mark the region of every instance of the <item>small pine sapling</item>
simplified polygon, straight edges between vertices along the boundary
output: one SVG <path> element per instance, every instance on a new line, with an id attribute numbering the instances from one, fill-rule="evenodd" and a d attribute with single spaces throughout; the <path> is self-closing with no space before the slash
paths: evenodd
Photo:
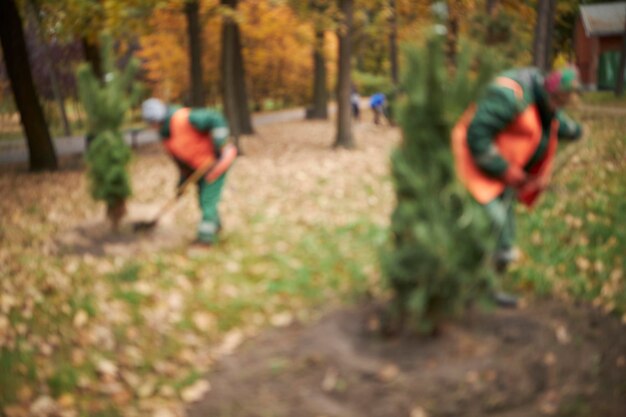
<path id="1" fill-rule="evenodd" d="M 392 153 L 392 170 L 397 200 L 391 219 L 392 246 L 381 258 L 382 268 L 393 297 L 383 317 L 383 332 L 393 333 L 403 329 L 431 335 L 443 321 L 463 311 L 465 306 L 481 299 L 491 287 L 492 273 L 485 258 L 491 236 L 488 221 L 479 207 L 456 181 L 450 143 L 451 129 L 463 111 L 476 97 L 481 88 L 492 76 L 493 70 L 487 60 L 476 70 L 476 60 L 467 53 L 460 54 L 456 70 L 446 67 L 441 36 L 432 36 L 423 51 L 412 49 L 406 51 L 406 71 L 403 83 L 403 93 L 398 116 L 403 135 L 402 144 Z"/>
<path id="2" fill-rule="evenodd" d="M 80 65 L 77 71 L 78 91 L 87 115 L 89 136 L 94 137 L 88 147 L 86 158 L 91 195 L 95 200 L 104 201 L 107 207 L 107 216 L 114 230 L 118 229 L 120 221 L 126 212 L 126 200 L 131 194 L 130 180 L 127 168 L 131 158 L 131 151 L 123 139 L 121 128 L 126 112 L 139 98 L 140 86 L 134 79 L 140 65 L 136 59 L 132 58 L 123 70 L 118 70 L 115 66 L 112 38 L 105 34 L 101 38 L 104 80 L 98 79 L 93 69 L 86 63 Z"/>

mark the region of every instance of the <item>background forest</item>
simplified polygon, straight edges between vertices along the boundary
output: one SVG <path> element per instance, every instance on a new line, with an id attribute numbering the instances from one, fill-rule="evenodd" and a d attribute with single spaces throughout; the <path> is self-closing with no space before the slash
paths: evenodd
<path id="1" fill-rule="evenodd" d="M 363 96 L 377 91 L 392 92 L 402 66 L 399 45 L 421 41 L 432 21 L 431 1 L 385 0 L 334 1 L 267 0 L 236 1 L 132 0 L 122 2 L 103 0 L 6 0 L 2 3 L 13 4 L 20 12 L 29 60 L 13 53 L 1 60 L 24 66 L 28 61 L 36 93 L 52 136 L 68 136 L 83 132 L 85 116 L 77 97 L 75 74 L 77 65 L 86 58 L 100 72 L 99 33 L 105 29 L 113 35 L 118 63 L 123 66 L 132 56 L 140 58 L 145 95 L 153 94 L 169 102 L 224 107 L 231 112 L 223 98 L 231 83 L 245 86 L 237 91 L 234 105 L 241 113 L 236 127 L 244 133 L 251 133 L 248 111 L 271 110 L 292 106 L 313 107 L 312 115 L 325 113 L 320 108 L 328 95 L 336 97 L 339 41 L 337 35 L 348 29 L 351 46 L 349 62 L 352 82 Z M 544 67 L 558 66 L 572 60 L 573 29 L 580 1 L 570 0 L 540 2 L 497 0 L 459 0 L 448 2 L 448 13 L 444 23 L 448 28 L 448 52 L 452 59 L 462 41 L 479 47 L 486 44 L 497 49 L 504 65 L 538 65 Z M 21 137 L 15 102 L 5 67 L 0 65 L 0 137 Z M 24 116 L 30 126 L 41 125 L 43 119 L 32 114 L 32 110 Z M 52 152 L 41 137 L 35 149 L 43 153 Z M 346 3 L 352 8 L 349 29 L 342 9 Z M 3 12 L 4 26 L 20 24 Z M 38 107 L 33 94 L 26 99 L 29 107 Z M 551 15 L 545 24 L 537 16 L 542 13 Z M 17 83 L 26 86 L 30 82 L 22 76 Z"/>

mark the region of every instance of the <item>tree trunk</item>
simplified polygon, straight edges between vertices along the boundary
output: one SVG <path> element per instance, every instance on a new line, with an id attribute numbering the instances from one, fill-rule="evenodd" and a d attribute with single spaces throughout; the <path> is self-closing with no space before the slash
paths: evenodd
<path id="1" fill-rule="evenodd" d="M 237 141 L 240 134 L 252 134 L 253 132 L 248 104 L 245 82 L 245 71 L 243 65 L 243 59 L 241 49 L 241 44 L 238 25 L 230 16 L 226 15 L 223 22 L 222 35 L 221 67 L 222 77 L 222 86 L 224 109 L 226 117 L 229 123 L 232 134 Z M 237 0 L 221 0 L 221 5 L 229 7 L 236 11 L 237 4 Z M 239 149 L 239 143 L 236 144 Z"/>
<path id="2" fill-rule="evenodd" d="M 624 94 L 624 86 L 625 82 L 624 78 L 624 74 L 626 70 L 626 20 L 624 30 L 622 41 L 622 46 L 619 65 L 618 68 L 616 83 L 615 91 L 615 95 L 619 97 Z"/>
<path id="3" fill-rule="evenodd" d="M 486 12 L 489 19 L 486 30 L 486 35 L 485 40 L 487 45 L 494 45 L 496 42 L 495 35 L 492 23 L 495 17 L 496 11 L 498 4 L 498 0 L 487 0 L 486 5 Z"/>
<path id="4" fill-rule="evenodd" d="M 93 41 L 86 37 L 82 37 L 81 40 L 85 60 L 89 62 L 94 72 L 98 79 L 102 80 L 103 76 L 102 61 L 100 53 L 100 49 L 99 45 L 97 41 Z"/>
<path id="5" fill-rule="evenodd" d="M 327 105 L 328 97 L 328 93 L 326 85 L 327 80 L 326 75 L 326 64 L 324 54 L 324 31 L 321 29 L 316 29 L 315 36 L 315 43 L 313 53 L 314 72 L 313 83 L 313 104 L 312 111 L 307 113 L 307 119 L 327 119 L 328 117 Z"/>
<path id="6" fill-rule="evenodd" d="M 551 69 L 552 59 L 552 34 L 554 30 L 554 17 L 556 6 L 555 0 L 539 0 L 537 6 L 537 17 L 535 29 L 535 35 L 533 49 L 533 65 L 545 71 Z"/>
<path id="7" fill-rule="evenodd" d="M 449 67 L 453 69 L 456 65 L 457 49 L 457 45 L 459 29 L 459 19 L 457 7 L 458 7 L 453 0 L 447 0 L 447 17 L 446 50 L 446 55 Z"/>
<path id="8" fill-rule="evenodd" d="M 237 110 L 239 114 L 238 120 L 239 120 L 241 132 L 244 134 L 253 134 L 254 130 L 252 125 L 246 84 L 245 67 L 243 58 L 241 36 L 239 26 L 236 22 L 233 27 L 234 35 L 234 54 L 235 62 L 234 69 L 235 73 L 234 76 L 236 91 L 237 105 Z"/>
<path id="9" fill-rule="evenodd" d="M 0 0 L 0 41 L 2 45 L 5 64 L 17 107 L 20 113 L 22 125 L 27 138 L 30 160 L 30 169 L 34 171 L 42 170 L 57 169 L 57 160 L 54 148 L 37 94 L 33 82 L 22 26 L 22 21 L 14 0 Z"/>
<path id="10" fill-rule="evenodd" d="M 555 23 L 556 13 L 556 6 L 557 0 L 549 0 L 549 4 L 547 28 L 547 35 L 546 37 L 547 41 L 545 55 L 546 71 L 552 69 L 553 57 L 553 44 Z"/>
<path id="11" fill-rule="evenodd" d="M 221 65 L 223 95 L 223 104 L 224 112 L 229 124 L 231 133 L 237 140 L 241 132 L 238 112 L 236 111 L 237 103 L 235 91 L 234 70 L 234 38 L 231 34 L 232 28 L 225 21 L 223 25 L 222 38 Z M 237 147 L 239 147 L 236 142 Z"/>
<path id="12" fill-rule="evenodd" d="M 399 82 L 398 51 L 397 40 L 398 36 L 397 32 L 398 28 L 396 0 L 389 0 L 389 5 L 391 12 L 389 19 L 390 31 L 389 35 L 390 57 L 390 62 L 391 78 L 395 87 Z"/>
<path id="13" fill-rule="evenodd" d="M 199 5 L 198 0 L 195 0 L 186 2 L 184 8 L 187 24 L 187 30 L 189 46 L 190 66 L 190 85 L 189 104 L 193 107 L 201 107 L 205 105 L 204 100 L 202 74 L 202 49 L 200 32 L 199 13 Z"/>
<path id="14" fill-rule="evenodd" d="M 54 97 L 60 112 L 65 136 L 71 136 L 71 130 L 65 106 L 65 100 L 60 91 L 56 69 L 55 61 L 51 56 L 50 51 L 42 34 L 41 27 L 41 21 L 37 7 L 37 5 L 34 0 L 29 1 L 32 17 L 31 22 L 35 25 L 37 36 L 42 44 L 45 56 L 48 63 L 47 69 Z"/>
<path id="15" fill-rule="evenodd" d="M 353 9 L 353 0 L 339 0 L 339 7 L 342 14 L 342 21 L 338 29 L 339 46 L 338 67 L 337 100 L 337 135 L 333 147 L 354 148 L 355 144 L 353 140 L 351 123 L 352 119 L 350 98 L 351 90 L 351 40 Z"/>

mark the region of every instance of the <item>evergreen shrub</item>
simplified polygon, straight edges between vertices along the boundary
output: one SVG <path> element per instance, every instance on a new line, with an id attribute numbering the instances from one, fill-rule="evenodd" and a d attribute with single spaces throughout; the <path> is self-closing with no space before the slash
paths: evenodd
<path id="1" fill-rule="evenodd" d="M 131 194 L 130 178 L 127 169 L 131 158 L 131 151 L 123 139 L 121 128 L 126 112 L 139 97 L 141 88 L 134 80 L 140 65 L 136 59 L 131 59 L 123 70 L 118 70 L 115 65 L 114 53 L 112 39 L 108 34 L 101 37 L 104 79 L 100 80 L 95 74 L 94 70 L 86 63 L 79 66 L 77 76 L 79 95 L 87 114 L 88 134 L 93 140 L 89 143 L 86 157 L 91 194 L 94 199 L 104 201 L 107 206 L 107 215 L 115 229 L 126 211 L 125 201 Z"/>
<path id="2" fill-rule="evenodd" d="M 393 295 L 383 326 L 384 331 L 397 331 L 404 327 L 423 333 L 433 333 L 442 321 L 463 311 L 466 305 L 482 300 L 490 289 L 493 275 L 486 260 L 491 234 L 488 221 L 483 211 L 455 179 L 450 142 L 451 129 L 463 112 L 495 73 L 485 52 L 477 71 L 477 60 L 467 52 L 460 54 L 457 68 L 453 71 L 445 65 L 442 39 L 434 35 L 423 50 L 412 48 L 406 50 L 406 72 L 403 78 L 398 117 L 403 136 L 401 144 L 392 154 L 392 172 L 397 200 L 391 219 L 392 245 L 381 257 L 383 271 Z"/>

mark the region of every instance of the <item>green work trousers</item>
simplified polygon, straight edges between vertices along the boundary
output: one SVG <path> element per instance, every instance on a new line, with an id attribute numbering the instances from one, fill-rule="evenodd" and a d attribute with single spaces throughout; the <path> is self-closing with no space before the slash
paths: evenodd
<path id="1" fill-rule="evenodd" d="M 513 248 L 515 239 L 515 211 L 516 191 L 511 188 L 507 188 L 502 194 L 484 206 L 488 216 L 490 218 L 496 239 L 496 246 L 495 250 L 496 254 L 507 252 Z"/>
<path id="2" fill-rule="evenodd" d="M 198 189 L 199 203 L 202 213 L 202 219 L 198 227 L 198 232 L 197 236 L 199 241 L 210 243 L 216 243 L 217 239 L 217 234 L 221 226 L 218 210 L 218 206 L 226 176 L 226 172 L 212 183 L 207 182 L 203 177 L 198 183 Z"/>

